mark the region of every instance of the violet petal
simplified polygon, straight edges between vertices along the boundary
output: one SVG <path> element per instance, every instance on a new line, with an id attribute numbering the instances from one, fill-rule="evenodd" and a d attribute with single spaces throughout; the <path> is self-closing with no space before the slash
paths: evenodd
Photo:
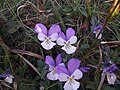
<path id="1" fill-rule="evenodd" d="M 56 65 L 57 67 L 60 63 L 61 65 L 62 59 L 62 55 L 60 54 L 58 54 L 56 58 Z"/>
<path id="2" fill-rule="evenodd" d="M 0 78 L 5 78 L 11 76 L 11 74 L 2 74 L 1 73 Z"/>
<path id="3" fill-rule="evenodd" d="M 115 64 L 112 64 L 109 68 L 109 73 L 111 73 L 115 72 L 118 68 Z"/>
<path id="4" fill-rule="evenodd" d="M 58 74 L 63 73 L 67 74 L 68 76 L 69 74 L 69 73 L 65 66 L 58 66 L 56 69 L 56 71 Z"/>
<path id="5" fill-rule="evenodd" d="M 62 31 L 60 32 L 58 37 L 60 37 L 65 40 L 66 40 L 66 36 L 65 35 Z"/>
<path id="6" fill-rule="evenodd" d="M 68 69 L 71 75 L 76 69 L 78 69 L 80 65 L 80 60 L 73 58 L 69 60 L 68 63 Z"/>
<path id="7" fill-rule="evenodd" d="M 71 39 L 69 38 L 75 35 L 75 30 L 71 29 L 73 28 L 68 28 L 66 31 L 66 36 L 67 40 Z"/>
<path id="8" fill-rule="evenodd" d="M 46 56 L 45 63 L 54 67 L 55 67 L 55 64 L 53 58 L 50 56 Z"/>
<path id="9" fill-rule="evenodd" d="M 97 25 L 99 26 L 94 27 L 93 31 L 101 30 L 103 26 L 101 25 Z"/>
<path id="10" fill-rule="evenodd" d="M 34 28 L 37 33 L 40 33 L 41 32 L 47 36 L 47 30 L 46 26 L 45 26 L 41 23 L 37 23 L 39 24 L 36 24 L 35 28 Z"/>
<path id="11" fill-rule="evenodd" d="M 59 33 L 61 30 L 60 26 L 55 24 L 51 26 L 48 32 L 48 36 L 52 35 L 54 33 Z"/>

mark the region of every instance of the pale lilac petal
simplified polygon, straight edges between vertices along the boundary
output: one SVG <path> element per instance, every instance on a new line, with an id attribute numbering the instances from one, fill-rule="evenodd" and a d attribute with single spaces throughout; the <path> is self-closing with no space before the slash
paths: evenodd
<path id="1" fill-rule="evenodd" d="M 45 40 L 47 36 L 42 33 L 40 33 L 38 34 L 38 38 L 40 41 L 44 41 Z"/>
<path id="2" fill-rule="evenodd" d="M 41 43 L 41 44 L 44 49 L 49 50 L 53 48 L 54 45 L 55 47 L 56 43 L 55 43 L 51 41 L 50 40 L 47 44 L 46 40 Z"/>
<path id="3" fill-rule="evenodd" d="M 102 34 L 100 34 L 98 38 L 99 39 L 103 38 L 102 37 Z M 96 34 L 96 38 L 98 35 L 99 34 Z"/>
<path id="4" fill-rule="evenodd" d="M 69 83 L 70 81 L 69 79 L 65 84 L 63 88 L 65 89 L 63 90 L 74 90 L 72 86 L 73 85 Z"/>
<path id="5" fill-rule="evenodd" d="M 44 33 L 47 37 L 47 28 L 41 23 L 37 23 L 39 24 L 36 24 L 35 28 L 34 28 L 37 33 Z"/>
<path id="6" fill-rule="evenodd" d="M 73 44 L 77 42 L 77 37 L 76 36 L 72 36 L 67 42 L 70 42 L 70 44 Z"/>
<path id="7" fill-rule="evenodd" d="M 75 83 L 72 84 L 73 90 L 77 90 L 79 87 L 80 85 L 81 84 L 73 79 L 73 82 Z"/>
<path id="8" fill-rule="evenodd" d="M 58 67 L 59 70 L 59 67 L 62 67 L 60 66 L 65 67 L 65 64 L 64 63 L 60 63 L 60 64 L 56 66 L 56 72 Z M 59 75 L 59 72 L 58 73 Z"/>
<path id="9" fill-rule="evenodd" d="M 108 73 L 107 75 L 107 79 L 108 83 L 114 85 L 114 84 L 116 80 L 116 75 L 113 73 Z"/>
<path id="10" fill-rule="evenodd" d="M 71 45 L 68 46 L 68 48 L 65 44 L 61 49 L 63 49 L 67 54 L 71 54 L 75 52 L 76 51 L 76 47 Z"/>
<path id="11" fill-rule="evenodd" d="M 73 74 L 74 71 L 79 68 L 80 64 L 80 60 L 73 58 L 69 60 L 68 63 L 68 69 L 71 75 L 72 74 Z"/>
<path id="12" fill-rule="evenodd" d="M 50 80 L 57 80 L 58 79 L 58 75 L 54 70 L 52 71 L 47 74 L 47 78 Z"/>
<path id="13" fill-rule="evenodd" d="M 13 78 L 15 77 L 12 76 L 8 76 L 10 77 L 6 77 L 4 80 L 6 81 L 4 82 L 13 83 Z"/>
<path id="14" fill-rule="evenodd" d="M 97 37 L 100 32 L 100 30 L 97 30 L 92 32 L 95 33 L 95 37 Z M 102 37 L 102 34 L 100 34 L 98 38 L 99 39 L 103 38 Z"/>
<path id="15" fill-rule="evenodd" d="M 62 55 L 60 54 L 58 54 L 56 58 L 56 65 L 57 67 L 60 63 L 61 65 L 62 59 Z"/>
<path id="16" fill-rule="evenodd" d="M 60 82 L 64 82 L 69 80 L 69 76 L 68 75 L 64 73 L 60 73 L 58 76 L 58 78 Z"/>
<path id="17" fill-rule="evenodd" d="M 59 33 L 59 37 L 60 37 L 64 40 L 66 41 L 66 37 L 64 33 L 62 31 Z"/>
<path id="18" fill-rule="evenodd" d="M 65 64 L 63 63 L 62 63 L 57 66 L 64 66 L 65 68 Z"/>
<path id="19" fill-rule="evenodd" d="M 49 65 L 55 67 L 55 64 L 53 58 L 50 56 L 46 56 L 45 61 L 45 63 Z M 51 68 L 52 68 L 53 67 L 51 67 Z"/>
<path id="20" fill-rule="evenodd" d="M 73 79 L 72 81 L 68 80 L 65 84 L 64 86 L 64 90 L 77 90 L 79 87 L 80 85 L 81 84 Z"/>
<path id="21" fill-rule="evenodd" d="M 66 42 L 63 38 L 59 37 L 56 42 L 57 42 L 57 44 L 61 46 L 65 45 L 65 41 Z"/>
<path id="22" fill-rule="evenodd" d="M 67 74 L 68 76 L 69 74 L 69 73 L 65 66 L 63 65 L 59 65 L 58 67 L 57 65 L 56 71 L 58 74 L 63 73 Z"/>
<path id="23" fill-rule="evenodd" d="M 53 71 L 55 67 L 49 64 L 48 63 L 49 67 L 49 71 Z"/>
<path id="24" fill-rule="evenodd" d="M 49 37 L 51 41 L 56 41 L 58 37 L 58 35 L 59 34 L 55 33 L 50 36 Z"/>
<path id="25" fill-rule="evenodd" d="M 83 77 L 83 73 L 78 69 L 76 69 L 71 76 L 75 77 L 73 78 L 78 80 L 81 79 Z"/>
<path id="26" fill-rule="evenodd" d="M 75 31 L 71 28 L 68 28 L 66 31 L 66 37 L 68 41 L 72 36 L 74 36 L 75 35 Z"/>
<path id="27" fill-rule="evenodd" d="M 55 24 L 51 26 L 48 33 L 48 36 L 52 35 L 54 33 L 59 33 L 61 30 L 60 26 Z"/>

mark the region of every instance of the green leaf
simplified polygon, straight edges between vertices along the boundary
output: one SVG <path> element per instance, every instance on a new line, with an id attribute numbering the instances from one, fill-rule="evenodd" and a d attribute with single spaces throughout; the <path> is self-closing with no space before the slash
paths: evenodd
<path id="1" fill-rule="evenodd" d="M 89 89 L 95 90 L 95 83 L 93 82 L 89 84 L 85 87 Z"/>
<path id="2" fill-rule="evenodd" d="M 81 8 L 81 14 L 85 16 L 86 17 L 87 17 L 87 13 L 85 9 L 86 8 Z"/>
<path id="3" fill-rule="evenodd" d="M 102 90 L 115 90 L 113 87 L 107 86 L 103 86 Z"/>
<path id="4" fill-rule="evenodd" d="M 45 76 L 46 78 L 47 71 L 44 67 L 41 72 L 41 78 L 42 80 Z"/>
<path id="5" fill-rule="evenodd" d="M 89 44 L 82 44 L 80 48 L 80 49 L 85 50 L 89 48 L 90 48 Z"/>

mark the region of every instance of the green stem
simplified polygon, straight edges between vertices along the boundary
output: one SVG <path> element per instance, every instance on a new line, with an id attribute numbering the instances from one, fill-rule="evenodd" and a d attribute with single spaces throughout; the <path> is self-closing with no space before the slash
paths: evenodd
<path id="1" fill-rule="evenodd" d="M 58 84 L 58 82 L 55 83 L 46 88 L 45 90 L 47 90 L 54 86 Z"/>
<path id="2" fill-rule="evenodd" d="M 101 80 L 100 82 L 97 90 L 101 90 L 103 84 L 105 79 L 105 75 L 106 74 L 102 75 Z"/>
<path id="3" fill-rule="evenodd" d="M 88 17 L 92 18 L 91 17 L 91 10 L 89 0 L 86 0 L 86 4 L 88 12 Z"/>

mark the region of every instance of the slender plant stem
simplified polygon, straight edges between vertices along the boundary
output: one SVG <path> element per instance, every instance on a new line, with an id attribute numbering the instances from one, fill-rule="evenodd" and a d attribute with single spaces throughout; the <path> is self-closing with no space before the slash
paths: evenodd
<path id="1" fill-rule="evenodd" d="M 105 74 L 103 74 L 101 78 L 101 81 L 100 82 L 97 90 L 101 90 L 103 84 L 105 79 Z"/>

